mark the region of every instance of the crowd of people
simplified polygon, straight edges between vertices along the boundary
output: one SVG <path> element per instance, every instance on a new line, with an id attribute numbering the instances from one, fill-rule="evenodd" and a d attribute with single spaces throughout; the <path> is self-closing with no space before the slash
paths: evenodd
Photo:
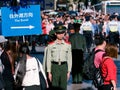
<path id="1" fill-rule="evenodd" d="M 30 56 L 30 51 L 28 47 L 28 44 L 11 43 L 6 39 L 2 36 L 0 36 L 0 45 L 1 61 L 4 67 L 2 72 L 0 73 L 2 78 L 3 78 L 3 84 L 1 88 L 0 86 L 0 89 L 4 88 L 6 90 L 13 90 L 16 88 L 15 86 L 15 82 L 16 78 L 20 83 L 18 83 L 22 86 L 16 89 L 19 90 L 42 90 L 40 87 L 41 83 L 39 79 L 39 67 L 46 81 L 47 88 L 51 90 L 67 90 L 67 82 L 70 77 L 70 73 L 72 76 L 72 83 L 77 84 L 82 84 L 82 82 L 84 78 L 82 75 L 82 69 L 84 61 L 84 54 L 86 53 L 90 53 L 91 51 L 91 47 L 94 46 L 95 50 L 99 49 L 103 50 L 102 51 L 96 54 L 95 57 L 94 63 L 97 69 L 98 68 L 100 67 L 102 62 L 105 61 L 102 65 L 101 72 L 102 77 L 104 78 L 104 82 L 103 86 L 98 88 L 98 90 L 112 90 L 116 90 L 117 78 L 117 68 L 114 62 L 113 63 L 113 58 L 117 58 L 118 54 L 118 47 L 120 47 L 119 34 L 120 36 L 120 21 L 119 23 L 120 16 L 116 13 L 111 14 L 113 15 L 107 14 L 108 15 L 100 14 L 102 15 L 97 14 L 93 18 L 93 15 L 86 13 L 80 13 L 79 15 L 75 16 L 70 16 L 69 14 L 59 15 L 53 15 L 53 16 L 42 13 L 41 18 L 42 16 L 42 20 L 41 24 L 43 33 L 40 37 L 42 41 L 41 45 L 43 42 L 46 47 L 44 53 L 43 67 L 42 68 L 42 63 L 40 61 L 38 66 L 38 60 L 34 57 Z M 34 44 L 38 42 L 36 40 Z"/>
<path id="2" fill-rule="evenodd" d="M 67 30 L 66 31 L 65 39 L 68 40 L 69 36 L 76 31 L 73 29 L 75 29 L 74 24 L 80 24 L 80 29 L 79 33 L 84 35 L 87 41 L 86 42 L 87 52 L 89 52 L 92 45 L 93 44 L 94 46 L 94 38 L 98 36 L 101 36 L 106 38 L 108 42 L 111 42 L 117 44 L 119 47 L 120 41 L 119 43 L 120 28 L 119 30 L 120 26 L 119 27 L 120 22 L 119 22 L 120 17 L 118 13 L 108 14 L 107 15 L 103 14 L 97 14 L 93 16 L 93 14 L 78 12 L 80 13 L 76 16 L 70 16 L 69 14 L 57 15 L 47 15 L 43 13 L 42 14 L 42 20 L 43 40 L 42 40 L 45 45 L 46 45 L 49 43 L 47 42 L 55 39 L 54 31 L 54 27 L 59 26 L 57 25 L 62 25 L 66 27 Z M 119 48 L 120 50 L 120 47 Z"/>

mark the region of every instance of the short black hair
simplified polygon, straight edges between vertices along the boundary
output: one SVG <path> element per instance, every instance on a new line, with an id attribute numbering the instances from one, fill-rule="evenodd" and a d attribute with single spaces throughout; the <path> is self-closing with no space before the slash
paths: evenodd
<path id="1" fill-rule="evenodd" d="M 120 16 L 117 16 L 118 21 L 120 21 Z"/>
<path id="2" fill-rule="evenodd" d="M 90 16 L 86 16 L 85 19 L 86 21 L 90 21 Z"/>
<path id="3" fill-rule="evenodd" d="M 75 32 L 79 32 L 81 24 L 77 23 L 72 24 L 74 25 Z"/>
<path id="4" fill-rule="evenodd" d="M 95 45 L 97 46 L 103 44 L 104 40 L 105 41 L 107 40 L 103 37 L 99 36 L 100 37 L 96 37 L 95 40 Z"/>
<path id="5" fill-rule="evenodd" d="M 30 52 L 29 48 L 27 44 L 22 44 L 19 49 L 19 52 L 25 54 L 30 54 Z"/>

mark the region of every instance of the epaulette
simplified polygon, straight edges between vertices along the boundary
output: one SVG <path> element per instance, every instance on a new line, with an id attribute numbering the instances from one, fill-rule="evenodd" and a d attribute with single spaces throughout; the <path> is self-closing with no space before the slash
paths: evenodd
<path id="1" fill-rule="evenodd" d="M 49 42 L 49 44 L 53 44 L 55 42 L 53 41 L 51 42 Z"/>
<path id="2" fill-rule="evenodd" d="M 70 44 L 72 44 L 68 41 L 65 41 L 65 43 Z"/>

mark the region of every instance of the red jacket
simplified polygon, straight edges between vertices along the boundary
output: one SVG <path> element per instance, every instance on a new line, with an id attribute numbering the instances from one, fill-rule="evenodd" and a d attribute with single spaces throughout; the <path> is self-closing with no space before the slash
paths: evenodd
<path id="1" fill-rule="evenodd" d="M 106 57 L 102 59 L 105 59 L 103 60 L 105 62 L 102 64 L 101 71 L 102 71 L 102 75 L 104 77 L 104 84 L 110 84 L 111 83 L 111 80 L 115 80 L 115 82 L 117 82 L 117 68 L 112 58 L 106 58 Z M 104 60 L 105 60 L 105 61 Z"/>
<path id="2" fill-rule="evenodd" d="M 46 25 L 43 21 L 42 23 L 42 34 L 47 34 L 46 29 Z"/>

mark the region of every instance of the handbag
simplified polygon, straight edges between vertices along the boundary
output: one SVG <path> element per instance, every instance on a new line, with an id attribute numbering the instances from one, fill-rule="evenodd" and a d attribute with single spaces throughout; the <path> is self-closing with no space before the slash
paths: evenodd
<path id="1" fill-rule="evenodd" d="M 47 88 L 46 80 L 45 79 L 43 74 L 40 69 L 40 65 L 38 59 L 36 59 L 38 64 L 39 74 L 40 86 L 41 90 L 46 90 Z"/>
<path id="2" fill-rule="evenodd" d="M 26 60 L 21 60 L 18 64 L 18 65 L 15 71 L 14 84 L 14 89 L 17 90 L 22 90 L 22 82 L 26 72 Z"/>
<path id="3" fill-rule="evenodd" d="M 47 88 L 46 81 L 41 71 L 39 73 L 40 82 L 40 86 L 41 90 L 46 90 Z"/>

